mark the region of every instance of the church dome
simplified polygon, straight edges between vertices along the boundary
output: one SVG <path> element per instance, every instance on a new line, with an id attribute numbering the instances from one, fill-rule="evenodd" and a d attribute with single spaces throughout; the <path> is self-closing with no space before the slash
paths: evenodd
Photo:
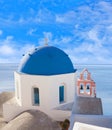
<path id="1" fill-rule="evenodd" d="M 18 69 L 18 70 L 20 73 L 24 73 L 34 75 L 56 75 L 61 74 L 72 73 L 76 71 L 74 68 L 72 63 L 70 59 L 66 53 L 59 49 L 55 47 L 51 46 L 45 46 L 43 47 L 35 48 L 35 49 L 30 52 L 30 53 L 25 55 L 22 60 Z"/>

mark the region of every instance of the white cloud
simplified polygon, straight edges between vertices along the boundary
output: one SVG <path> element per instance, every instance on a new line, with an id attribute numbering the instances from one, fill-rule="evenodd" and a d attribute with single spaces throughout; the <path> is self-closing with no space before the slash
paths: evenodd
<path id="1" fill-rule="evenodd" d="M 20 47 L 17 49 L 18 55 L 21 56 L 24 54 L 29 53 L 33 48 L 34 50 L 35 45 L 31 43 L 27 43 L 23 45 L 22 48 Z"/>
<path id="2" fill-rule="evenodd" d="M 16 24 L 14 25 L 19 24 L 21 25 L 26 24 L 36 24 L 40 23 L 38 24 L 42 23 L 40 24 L 46 23 L 50 23 L 51 24 L 56 21 L 53 20 L 55 19 L 55 15 L 52 13 L 54 12 L 52 12 L 46 8 L 42 8 L 44 9 L 32 10 L 34 9 L 29 9 L 29 13 L 31 13 L 27 16 L 22 16 L 21 14 L 20 18 L 14 21 L 13 20 L 14 23 L 12 24 Z M 13 23 L 12 22 L 11 20 L 10 23 Z"/>
<path id="3" fill-rule="evenodd" d="M 59 48 L 63 48 L 65 43 L 66 45 L 64 51 L 69 55 L 72 60 L 73 63 L 76 64 L 80 63 L 85 64 L 100 63 L 98 64 L 105 63 L 112 63 L 112 59 L 110 56 L 107 60 L 107 58 L 110 53 L 110 51 L 102 45 L 101 44 L 93 43 L 95 44 L 86 43 L 82 43 L 82 45 L 76 46 L 75 45 L 71 47 L 69 43 L 68 42 L 72 40 L 74 40 L 70 37 L 63 37 L 60 39 L 53 39 L 52 35 L 53 34 L 49 32 L 48 34 L 46 31 L 45 35 L 52 38 L 48 41 L 52 44 L 49 45 L 59 44 L 57 45 L 61 47 Z M 1 57 L 0 62 L 13 62 L 18 63 L 22 57 L 22 55 L 28 53 L 26 52 L 30 52 L 31 49 L 35 47 L 35 45 L 31 43 L 27 43 L 22 46 L 22 47 L 17 45 L 19 44 L 13 40 L 15 39 L 11 39 L 10 44 L 8 41 L 8 44 L 5 44 L 2 42 L 0 53 L 1 56 L 2 54 L 2 59 Z M 40 39 L 41 41 L 41 45 L 43 45 L 42 43 L 42 39 Z M 74 41 L 71 42 L 74 44 Z M 43 38 L 43 42 L 44 44 L 44 40 Z M 6 39 L 8 39 L 7 37 Z M 94 40 L 93 38 L 92 40 Z M 4 41 L 6 41 L 5 39 Z"/>
<path id="4" fill-rule="evenodd" d="M 26 42 L 28 43 L 21 45 L 20 46 L 18 42 L 14 40 L 13 36 L 7 36 L 5 39 L 1 40 L 0 41 L 0 53 L 1 57 L 0 59 L 0 63 L 11 63 L 11 62 L 15 63 L 19 63 L 21 58 L 22 58 L 22 55 L 27 53 L 30 52 L 31 49 L 35 47 L 35 45 L 31 43 Z"/>
<path id="5" fill-rule="evenodd" d="M 1 40 L 0 41 L 0 45 L 2 45 L 11 43 L 15 42 L 13 40 L 13 36 L 7 36 L 5 39 Z"/>
<path id="6" fill-rule="evenodd" d="M 13 36 L 7 36 L 6 39 L 0 40 L 0 55 L 8 56 L 9 55 L 13 55 L 15 52 L 13 48 L 14 47 L 10 45 L 13 43 Z"/>
<path id="7" fill-rule="evenodd" d="M 6 45 L 2 45 L 0 48 L 0 55 L 5 55 L 3 56 L 7 55 L 11 55 L 14 54 L 15 51 L 14 50 L 11 46 Z"/>
<path id="8" fill-rule="evenodd" d="M 67 36 L 62 36 L 59 38 L 60 37 L 56 38 L 55 38 L 53 34 L 50 32 L 43 32 L 44 37 L 39 39 L 38 45 L 43 46 L 45 43 L 46 45 L 46 38 L 47 40 L 48 45 L 57 46 L 59 46 L 63 48 L 64 47 L 68 46 L 68 45 L 71 41 L 72 43 L 73 37 Z"/>
<path id="9" fill-rule="evenodd" d="M 95 25 L 100 25 L 104 26 L 112 23 L 112 4 L 108 2 L 100 1 L 96 3 L 94 2 L 90 2 L 94 4 L 91 6 L 86 5 L 82 5 L 78 7 L 73 9 L 74 10 L 70 10 L 64 13 L 56 14 L 56 22 L 61 23 L 69 24 L 73 25 L 74 23 L 74 26 L 79 25 L 77 26 L 81 28 L 81 26 L 85 24 L 87 29 L 88 26 L 88 28 Z"/>
<path id="10" fill-rule="evenodd" d="M 27 53 L 30 52 L 31 49 L 34 48 L 34 45 L 30 44 L 26 44 L 21 47 L 15 46 L 16 47 L 10 46 L 11 47 L 7 46 L 2 47 L 2 51 L 0 51 L 0 55 L 2 55 L 0 59 L 0 63 L 20 63 L 21 59 L 22 59 L 22 55 Z"/>
<path id="11" fill-rule="evenodd" d="M 83 64 L 90 63 L 97 63 L 102 64 L 100 63 L 107 64 L 112 64 L 112 56 L 111 52 L 112 48 L 112 14 L 111 16 L 112 8 L 112 4 L 111 4 L 107 2 L 99 2 L 98 4 L 94 5 L 94 9 L 93 9 L 90 7 L 84 6 L 79 8 L 80 11 L 78 12 L 79 18 L 78 16 L 76 20 L 78 24 L 74 24 L 74 37 L 71 39 L 75 41 L 72 41 L 74 45 L 72 48 L 70 46 L 66 49 L 65 50 L 70 56 L 74 62 L 75 63 L 85 63 Z M 75 46 L 75 42 L 77 42 L 77 37 L 79 38 L 79 42 L 81 38 L 82 40 L 83 38 L 82 43 L 79 43 L 80 45 Z M 70 17 L 66 15 L 65 15 L 61 17 L 64 18 L 63 22 L 67 23 L 66 20 Z M 83 26 L 87 26 L 85 28 L 83 27 L 81 28 L 82 24 Z M 70 21 L 73 22 L 72 20 Z M 75 23 L 75 20 L 74 22 Z M 81 32 L 80 30 L 81 29 Z"/>
<path id="12" fill-rule="evenodd" d="M 98 5 L 98 7 L 101 7 L 97 9 L 103 11 L 105 12 L 105 11 L 110 13 L 111 11 L 112 13 L 112 4 L 110 2 L 100 1 Z"/>
<path id="13" fill-rule="evenodd" d="M 65 44 L 67 44 L 71 42 L 72 40 L 72 38 L 70 37 L 61 37 L 61 39 L 60 43 Z"/>
<path id="14" fill-rule="evenodd" d="M 65 50 L 66 53 L 69 54 L 69 55 L 71 58 L 74 64 L 76 63 L 89 64 L 112 64 L 112 58 L 110 57 L 111 53 L 111 51 L 107 48 L 104 46 L 100 44 L 94 43 L 95 44 L 87 43 L 82 43 L 82 45 L 76 46 L 73 47 L 73 46 L 66 49 Z"/>
<path id="15" fill-rule="evenodd" d="M 99 42 L 99 40 L 97 36 L 98 34 L 97 35 L 97 30 L 95 30 L 94 28 L 92 29 L 88 32 L 88 38 L 96 42 Z"/>
<path id="16" fill-rule="evenodd" d="M 13 40 L 13 36 L 7 36 L 5 41 L 9 42 L 9 41 Z"/>
<path id="17" fill-rule="evenodd" d="M 76 13 L 74 11 L 70 11 L 64 14 L 57 14 L 56 17 L 56 22 L 63 23 L 70 23 L 74 22 L 74 21 L 76 18 Z"/>
<path id="18" fill-rule="evenodd" d="M 29 35 L 34 35 L 34 33 L 38 30 L 36 29 L 32 28 L 26 33 Z"/>

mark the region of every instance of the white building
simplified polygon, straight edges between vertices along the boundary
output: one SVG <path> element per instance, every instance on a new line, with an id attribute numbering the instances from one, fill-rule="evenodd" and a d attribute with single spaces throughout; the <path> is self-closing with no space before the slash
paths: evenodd
<path id="1" fill-rule="evenodd" d="M 15 74 L 15 98 L 9 101 L 3 105 L 3 109 L 4 117 L 5 118 L 7 122 L 22 112 L 29 109 L 36 109 L 41 111 L 45 113 L 55 120 L 62 120 L 69 117 L 71 113 L 70 111 L 64 111 L 58 108 L 69 103 L 73 102 L 74 100 L 75 93 L 76 69 L 74 69 L 73 65 L 70 59 L 66 53 L 59 49 L 55 47 L 51 46 L 42 46 L 44 47 L 40 47 L 36 48 L 29 53 L 26 54 L 23 58 L 21 62 L 17 72 L 13 73 Z"/>

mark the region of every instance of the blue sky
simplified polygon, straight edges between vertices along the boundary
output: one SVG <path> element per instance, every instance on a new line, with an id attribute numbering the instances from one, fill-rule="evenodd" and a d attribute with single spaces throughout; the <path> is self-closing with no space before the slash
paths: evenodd
<path id="1" fill-rule="evenodd" d="M 36 46 L 43 46 L 45 42 L 43 39 L 48 38 L 49 45 L 52 45 L 64 50 L 69 56 L 72 60 L 74 64 L 112 64 L 112 1 L 110 0 L 62 0 L 6 0 L 0 0 L 0 63 L 9 63 L 11 62 L 15 63 L 19 63 L 22 56 L 24 54 L 28 51 Z"/>

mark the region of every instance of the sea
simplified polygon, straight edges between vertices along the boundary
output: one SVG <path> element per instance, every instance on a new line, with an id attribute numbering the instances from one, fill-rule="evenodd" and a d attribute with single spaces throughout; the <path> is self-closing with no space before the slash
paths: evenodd
<path id="1" fill-rule="evenodd" d="M 88 70 L 91 74 L 92 78 L 96 83 L 96 91 L 97 97 L 101 98 L 102 99 L 103 109 L 103 114 L 106 115 L 112 115 L 112 65 L 74 65 L 74 68 L 78 69 L 77 70 L 77 77 L 78 77 L 81 71 L 85 68 L 89 69 Z M 0 92 L 7 91 L 14 91 L 14 71 L 17 71 L 18 67 L 18 66 L 17 62 L 16 64 L 12 63 L 8 64 L 10 63 L 0 63 Z"/>

